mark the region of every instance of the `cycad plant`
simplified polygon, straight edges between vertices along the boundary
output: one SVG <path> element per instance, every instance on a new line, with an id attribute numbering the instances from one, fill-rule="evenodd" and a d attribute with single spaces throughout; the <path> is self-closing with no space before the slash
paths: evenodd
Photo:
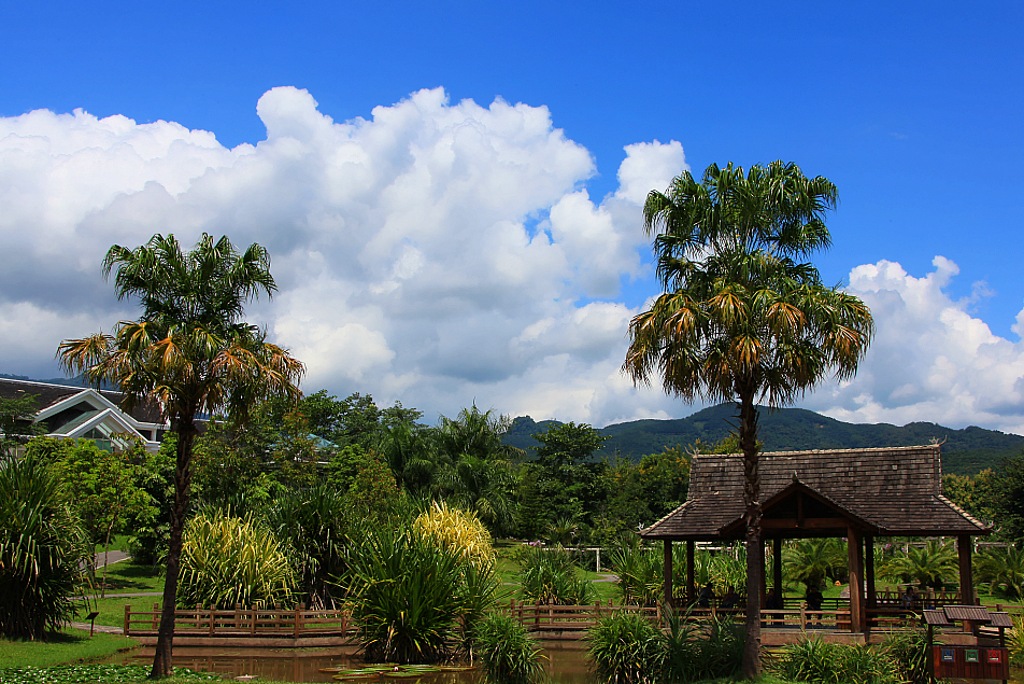
<path id="1" fill-rule="evenodd" d="M 930 538 L 924 546 L 908 546 L 906 553 L 896 555 L 882 567 L 882 575 L 896 581 L 909 582 L 916 582 L 923 586 L 939 589 L 946 583 L 956 580 L 958 568 L 957 555 L 951 544 Z"/>
<path id="2" fill-rule="evenodd" d="M 792 541 L 783 548 L 783 564 L 786 576 L 789 581 L 801 583 L 808 587 L 820 587 L 825 580 L 839 580 L 847 576 L 847 551 L 845 542 L 835 538 L 812 538 Z"/>
<path id="3" fill-rule="evenodd" d="M 200 514 L 190 520 L 186 526 L 181 557 L 181 574 L 178 585 L 178 602 L 180 606 L 210 606 L 229 609 L 234 606 L 259 607 L 290 603 L 294 594 L 295 576 L 283 547 L 271 531 L 253 520 L 226 515 Z"/>
<path id="4" fill-rule="evenodd" d="M 976 563 L 978 581 L 988 586 L 990 593 L 1005 598 L 1015 600 L 1024 597 L 1024 550 L 1015 545 L 1010 545 L 1004 548 L 995 548 L 986 550 L 977 556 Z"/>
<path id="5" fill-rule="evenodd" d="M 75 611 L 74 594 L 80 587 L 89 552 L 86 536 L 79 520 L 68 503 L 58 478 L 44 465 L 31 458 L 17 460 L 0 457 L 0 637 L 39 640 L 47 630 L 56 631 L 69 622 Z"/>

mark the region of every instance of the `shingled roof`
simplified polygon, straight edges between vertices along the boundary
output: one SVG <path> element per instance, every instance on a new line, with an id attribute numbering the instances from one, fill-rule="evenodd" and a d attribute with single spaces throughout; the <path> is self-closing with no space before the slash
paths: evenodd
<path id="1" fill-rule="evenodd" d="M 764 452 L 760 457 L 761 493 L 765 522 L 775 518 L 795 518 L 797 509 L 802 519 L 839 520 L 876 536 L 986 535 L 991 527 L 965 513 L 941 493 L 941 452 L 939 444 L 923 446 L 864 449 Z M 640 533 L 643 538 L 681 540 L 737 539 L 744 537 L 742 454 L 699 455 L 692 462 L 688 500 L 675 510 Z M 807 536 L 845 534 L 845 527 L 784 528 L 765 525 L 764 536 Z"/>
<path id="2" fill-rule="evenodd" d="M 0 378 L 0 398 L 15 399 L 29 394 L 36 397 L 36 410 L 41 411 L 69 398 L 80 394 L 87 389 L 86 387 L 8 378 Z M 159 404 L 148 400 L 139 403 L 131 409 L 130 415 L 139 421 L 157 423 L 162 421 Z M 115 405 L 120 407 L 124 396 L 121 392 L 106 390 L 98 390 L 99 394 Z"/>

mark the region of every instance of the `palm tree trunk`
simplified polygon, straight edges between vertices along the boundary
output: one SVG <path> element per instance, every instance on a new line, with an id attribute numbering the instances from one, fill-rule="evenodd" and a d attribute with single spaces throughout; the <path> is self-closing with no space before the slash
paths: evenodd
<path id="1" fill-rule="evenodd" d="M 750 679 L 757 677 L 760 672 L 761 618 L 761 600 L 763 580 L 763 564 L 764 552 L 761 533 L 761 507 L 760 498 L 759 457 L 757 444 L 758 414 L 753 399 L 753 392 L 740 392 L 739 445 L 743 454 L 744 480 L 744 507 L 747 577 L 746 625 L 742 667 L 743 676 Z"/>
<path id="2" fill-rule="evenodd" d="M 194 422 L 190 418 L 179 423 L 177 430 L 172 430 L 177 433 L 175 484 L 175 500 L 171 512 L 169 545 L 159 627 L 150 679 L 156 679 L 172 676 L 172 651 L 177 587 L 179 574 L 184 522 L 187 516 L 191 477 L 190 466 L 195 430 Z"/>

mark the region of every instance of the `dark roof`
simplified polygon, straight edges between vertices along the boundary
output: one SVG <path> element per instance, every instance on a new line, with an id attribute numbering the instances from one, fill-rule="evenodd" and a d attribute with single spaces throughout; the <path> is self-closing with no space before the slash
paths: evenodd
<path id="1" fill-rule="evenodd" d="M 37 396 L 37 402 L 36 411 L 39 412 L 89 388 L 79 386 L 65 385 L 35 381 L 0 378 L 0 398 L 11 399 L 23 397 L 27 394 Z M 152 423 L 163 423 L 158 405 L 152 401 L 145 401 L 130 410 L 130 415 L 138 421 Z M 120 407 L 124 396 L 121 392 L 100 389 L 99 393 L 116 406 Z"/>
<path id="2" fill-rule="evenodd" d="M 943 496 L 941 490 L 941 454 L 939 445 L 928 446 L 762 453 L 759 462 L 761 482 L 760 496 L 766 521 L 777 507 L 777 517 L 783 518 L 798 505 L 823 518 L 841 518 L 862 531 L 884 536 L 960 534 L 986 534 L 990 527 L 966 514 Z M 743 538 L 743 458 L 741 454 L 696 456 L 692 462 L 688 500 L 673 512 L 641 532 L 641 536 L 654 539 L 703 540 Z M 766 525 L 763 536 L 801 536 L 799 528 L 770 530 Z M 817 533 L 833 535 L 837 530 L 822 527 Z"/>

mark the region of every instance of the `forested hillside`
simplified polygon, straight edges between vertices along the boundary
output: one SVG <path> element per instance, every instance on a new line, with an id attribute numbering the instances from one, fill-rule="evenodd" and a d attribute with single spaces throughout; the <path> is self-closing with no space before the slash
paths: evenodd
<path id="1" fill-rule="evenodd" d="M 1001 459 L 1024 452 L 1024 437 L 971 426 L 964 429 L 954 429 L 931 423 L 917 422 L 901 427 L 889 424 L 853 424 L 833 419 L 804 409 L 787 408 L 773 411 L 761 409 L 760 436 L 766 451 L 922 445 L 937 440 L 943 443 L 944 472 L 972 474 L 986 467 L 996 467 Z M 671 420 L 642 420 L 610 425 L 598 431 L 608 439 L 599 455 L 616 455 L 635 460 L 646 454 L 659 452 L 666 446 L 689 446 L 698 441 L 711 445 L 728 435 L 735 420 L 735 408 L 730 404 L 722 404 L 698 412 L 686 418 Z M 529 417 L 515 418 L 505 441 L 520 448 L 532 449 L 536 444 L 531 435 L 549 429 L 556 421 L 535 422 Z"/>

